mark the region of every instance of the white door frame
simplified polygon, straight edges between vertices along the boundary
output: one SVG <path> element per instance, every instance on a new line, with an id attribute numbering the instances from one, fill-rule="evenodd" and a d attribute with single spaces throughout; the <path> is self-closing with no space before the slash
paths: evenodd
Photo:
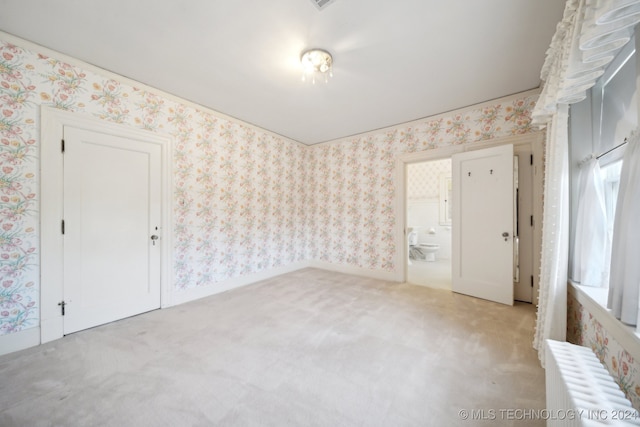
<path id="1" fill-rule="evenodd" d="M 104 121 L 91 117 L 45 106 L 41 106 L 40 186 L 40 234 L 41 238 L 40 261 L 40 339 L 42 343 L 63 337 L 63 319 L 60 308 L 57 304 L 63 299 L 64 279 L 63 272 L 63 240 L 61 230 L 61 221 L 63 217 L 63 171 L 63 157 L 61 151 L 61 143 L 64 125 L 143 141 L 160 145 L 162 153 L 162 237 L 159 242 L 161 246 L 161 308 L 171 306 L 172 263 L 173 233 L 171 185 L 172 181 L 172 138 L 167 136 Z"/>
<path id="2" fill-rule="evenodd" d="M 396 224 L 395 235 L 396 252 L 395 265 L 398 266 L 396 280 L 405 283 L 408 275 L 406 231 L 407 227 L 406 220 L 406 209 L 407 165 L 426 161 L 448 159 L 454 154 L 508 144 L 514 144 L 514 154 L 518 155 L 518 147 L 525 146 L 530 149 L 534 157 L 534 175 L 533 184 L 535 233 L 533 241 L 534 247 L 534 276 L 533 303 L 537 305 L 539 282 L 538 274 L 539 270 L 542 229 L 543 166 L 542 168 L 544 132 L 540 131 L 526 134 L 495 138 L 490 140 L 466 144 L 450 146 L 435 149 L 403 154 L 396 158 L 395 172 L 396 194 L 396 210 L 398 220 Z"/>

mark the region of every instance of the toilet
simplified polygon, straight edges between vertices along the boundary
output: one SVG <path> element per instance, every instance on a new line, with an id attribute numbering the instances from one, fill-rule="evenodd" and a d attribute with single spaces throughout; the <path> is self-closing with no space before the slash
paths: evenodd
<path id="1" fill-rule="evenodd" d="M 439 245 L 434 243 L 423 243 L 418 246 L 423 253 L 424 251 L 425 257 L 425 261 L 432 262 L 436 261 L 436 256 L 435 258 L 436 253 L 439 249 Z"/>
<path id="2" fill-rule="evenodd" d="M 408 241 L 409 247 L 416 246 L 418 243 L 418 233 L 415 231 L 410 231 L 408 235 Z"/>
<path id="3" fill-rule="evenodd" d="M 408 234 L 407 238 L 409 249 L 408 247 L 408 252 L 409 256 L 408 263 L 410 265 L 412 265 L 411 258 L 415 259 L 415 253 L 411 250 L 417 247 L 418 241 L 418 234 L 416 231 L 412 231 L 409 228 L 410 232 Z"/>

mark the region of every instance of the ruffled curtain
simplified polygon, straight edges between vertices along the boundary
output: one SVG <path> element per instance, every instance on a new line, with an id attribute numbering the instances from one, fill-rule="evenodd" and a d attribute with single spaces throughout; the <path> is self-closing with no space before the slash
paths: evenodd
<path id="1" fill-rule="evenodd" d="M 637 130 L 629 137 L 623 160 L 615 217 L 612 247 L 608 306 L 614 315 L 623 322 L 632 325 L 640 324 L 638 311 L 640 283 L 640 136 Z"/>
<path id="2" fill-rule="evenodd" d="M 562 21 L 558 24 L 541 71 L 541 78 L 544 83 L 540 96 L 532 115 L 532 122 L 542 127 L 547 126 L 543 227 L 543 236 L 540 281 L 540 292 L 534 346 L 538 351 L 541 362 L 544 367 L 545 339 L 566 340 L 566 292 L 568 253 L 568 136 L 568 124 L 567 117 L 568 105 L 583 100 L 586 96 L 586 91 L 592 87 L 618 52 L 632 38 L 635 24 L 640 22 L 640 0 L 567 0 Z M 550 188 L 557 185 L 562 188 Z"/>
<path id="3" fill-rule="evenodd" d="M 585 99 L 587 90 L 592 87 L 618 52 L 633 36 L 634 27 L 640 20 L 640 0 L 567 0 L 562 21 L 558 24 L 541 71 L 541 78 L 544 82 L 543 89 L 532 115 L 534 124 L 544 125 L 550 121 L 557 110 L 558 105 L 575 103 Z"/>
<path id="4" fill-rule="evenodd" d="M 597 158 L 592 158 L 582 165 L 580 174 L 574 247 L 574 252 L 571 275 L 574 281 L 586 286 L 606 287 L 608 280 L 608 268 L 610 241 L 605 204 L 603 183 L 600 174 L 599 164 Z"/>

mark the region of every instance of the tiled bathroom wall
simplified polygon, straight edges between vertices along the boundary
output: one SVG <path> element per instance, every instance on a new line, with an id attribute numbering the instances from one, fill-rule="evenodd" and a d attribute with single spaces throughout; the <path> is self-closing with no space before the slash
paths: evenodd
<path id="1" fill-rule="evenodd" d="M 440 195 L 440 181 L 442 177 L 451 177 L 452 171 L 451 159 L 443 159 L 410 164 L 407 167 L 407 185 L 406 192 L 408 201 L 421 201 L 438 199 Z"/>
<path id="2" fill-rule="evenodd" d="M 407 225 L 418 232 L 418 243 L 434 243 L 440 245 L 437 254 L 438 259 L 450 259 L 452 242 L 451 226 L 442 215 L 441 208 L 441 180 L 446 177 L 451 178 L 452 170 L 452 164 L 450 159 L 445 159 L 411 164 L 407 165 Z"/>

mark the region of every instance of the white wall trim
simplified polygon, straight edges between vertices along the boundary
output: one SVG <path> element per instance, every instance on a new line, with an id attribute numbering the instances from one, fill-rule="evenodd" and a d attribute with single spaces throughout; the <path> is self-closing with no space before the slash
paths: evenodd
<path id="1" fill-rule="evenodd" d="M 41 197 L 40 212 L 41 240 L 40 263 L 40 341 L 44 343 L 63 336 L 63 319 L 57 303 L 63 300 L 63 240 L 60 228 L 63 217 L 63 157 L 60 149 L 64 126 L 68 126 L 136 139 L 160 145 L 162 149 L 162 223 L 163 237 L 160 241 L 162 248 L 161 294 L 161 307 L 172 306 L 171 293 L 173 286 L 173 241 L 172 155 L 173 142 L 171 137 L 104 121 L 88 116 L 41 105 L 40 113 L 41 131 L 40 150 L 40 189 Z"/>
<path id="2" fill-rule="evenodd" d="M 34 328 L 31 328 L 17 332 L 0 336 L 0 356 L 35 346 L 37 346 L 40 342 L 40 330 L 39 326 Z"/>
<path id="3" fill-rule="evenodd" d="M 270 279 L 288 273 L 309 267 L 310 263 L 306 261 L 302 261 L 284 266 L 278 267 L 252 274 L 238 277 L 219 282 L 213 285 L 187 289 L 185 290 L 175 290 L 173 293 L 173 301 L 175 305 L 184 303 L 224 292 L 252 284 L 260 281 Z"/>
<path id="4" fill-rule="evenodd" d="M 396 189 L 395 211 L 396 213 L 396 224 L 394 232 L 394 241 L 397 248 L 394 261 L 396 268 L 396 273 L 395 280 L 399 282 L 406 282 L 408 275 L 408 254 L 407 231 L 407 178 L 407 165 L 409 162 L 405 160 L 410 156 L 406 155 L 401 155 L 396 158 L 394 176 L 394 185 Z M 438 154 L 443 155 L 443 151 L 437 150 L 427 150 L 430 151 L 439 151 L 439 153 L 432 153 L 433 157 L 426 157 L 435 160 Z"/>
<path id="5" fill-rule="evenodd" d="M 613 315 L 610 310 L 606 308 L 606 303 L 608 292 L 607 288 L 590 288 L 585 286 L 581 286 L 569 281 L 568 284 L 568 292 L 572 296 L 603 326 L 620 345 L 624 349 L 636 360 L 640 359 L 640 335 L 635 331 L 635 327 L 624 324 Z"/>

